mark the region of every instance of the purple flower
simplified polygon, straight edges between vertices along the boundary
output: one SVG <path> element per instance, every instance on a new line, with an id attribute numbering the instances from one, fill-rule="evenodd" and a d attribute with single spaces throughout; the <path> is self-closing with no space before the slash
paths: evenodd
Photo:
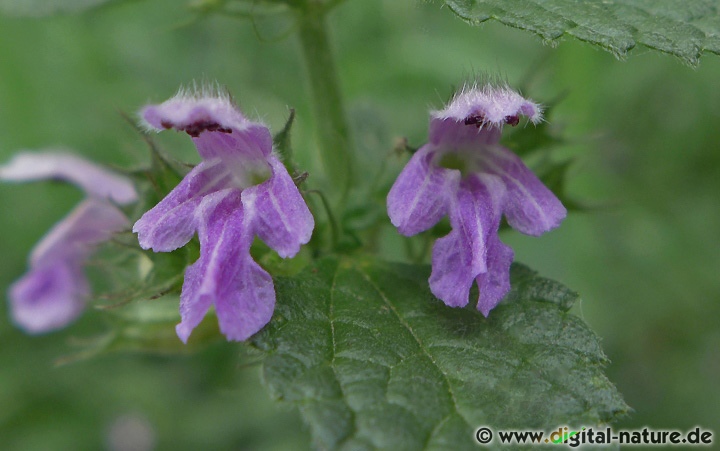
<path id="1" fill-rule="evenodd" d="M 194 168 L 169 195 L 137 221 L 133 229 L 138 235 L 141 247 L 159 252 L 168 252 L 185 245 L 197 230 L 201 247 L 201 257 L 186 270 L 180 303 L 181 323 L 175 328 L 181 340 L 186 343 L 193 329 L 199 324 L 210 306 L 214 304 L 221 332 L 230 340 L 244 340 L 260 330 L 271 318 L 276 300 L 272 277 L 252 259 L 249 250 L 255 234 L 284 258 L 293 257 L 310 238 L 314 227 L 314 220 L 294 182 L 281 162 L 272 152 L 272 137 L 267 126 L 247 120 L 226 95 L 187 95 L 181 94 L 159 105 L 148 106 L 141 113 L 147 125 L 156 130 L 173 128 L 188 133 L 192 138 L 203 161 Z"/>
<path id="2" fill-rule="evenodd" d="M 508 88 L 487 85 L 467 88 L 458 93 L 446 108 L 431 114 L 429 142 L 417 151 L 400 174 L 388 195 L 388 212 L 392 222 L 403 235 L 411 236 L 430 228 L 447 214 L 453 230 L 434 244 L 432 260 L 432 272 L 429 280 L 431 291 L 449 306 L 461 307 L 466 305 L 473 282 L 477 282 L 480 294 L 477 307 L 486 317 L 510 289 L 509 271 L 514 255 L 512 249 L 499 240 L 498 229 L 503 213 L 510 226 L 525 234 L 537 236 L 558 226 L 566 215 L 566 210 L 553 193 L 527 168 L 519 157 L 499 144 L 503 124 L 518 125 L 520 115 L 527 116 L 534 124 L 541 120 L 541 107 Z"/>
<path id="3" fill-rule="evenodd" d="M 68 153 L 45 152 L 41 153 L 20 153 L 4 166 L 0 166 L 0 179 L 8 181 L 25 181 L 45 179 L 61 179 L 82 187 L 88 196 L 65 218 L 56 224 L 35 247 L 30 255 L 30 270 L 10 287 L 9 296 L 13 321 L 29 333 L 42 333 L 62 328 L 77 318 L 83 310 L 90 292 L 88 282 L 84 274 L 83 266 L 96 245 L 109 239 L 112 234 L 121 230 L 129 224 L 125 215 L 110 202 L 121 204 L 133 202 L 137 197 L 132 183 L 125 178 Z"/>

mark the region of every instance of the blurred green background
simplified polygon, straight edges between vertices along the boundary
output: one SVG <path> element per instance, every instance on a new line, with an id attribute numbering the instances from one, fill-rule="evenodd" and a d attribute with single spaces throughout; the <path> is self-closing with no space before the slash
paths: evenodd
<path id="1" fill-rule="evenodd" d="M 597 208 L 589 212 L 572 214 L 558 230 L 537 239 L 506 231 L 502 238 L 515 249 L 517 259 L 580 292 L 584 300 L 577 311 L 603 339 L 604 348 L 612 362 L 606 371 L 635 412 L 614 426 L 686 429 L 698 425 L 715 429 L 720 423 L 720 276 L 720 57 L 706 56 L 695 70 L 670 57 L 640 47 L 625 61 L 568 38 L 555 48 L 526 33 L 491 23 L 475 29 L 436 4 L 411 1 L 348 0 L 330 15 L 330 24 L 339 72 L 364 173 L 384 164 L 391 179 L 405 162 L 391 152 L 396 139 L 405 136 L 416 147 L 426 140 L 428 107 L 438 107 L 462 81 L 480 72 L 500 73 L 535 101 L 546 102 L 565 96 L 548 120 L 567 140 L 555 157 L 576 159 L 570 173 L 569 194 Z M 246 112 L 279 131 L 292 107 L 299 113 L 293 137 L 299 165 L 321 180 L 314 143 L 314 127 L 305 74 L 291 19 L 284 17 L 251 21 L 212 16 L 199 21 L 175 0 L 122 2 L 81 15 L 38 20 L 0 17 L 0 162 L 19 150 L 63 146 L 110 165 L 131 166 L 147 161 L 147 151 L 137 133 L 121 119 L 119 112 L 133 113 L 146 103 L 163 101 L 192 80 L 216 80 L 229 88 Z M 90 310 L 68 330 L 39 337 L 26 336 L 11 325 L 6 308 L 0 311 L 0 449 L 23 450 L 113 448 L 112 436 L 131 430 L 163 449 L 307 449 L 309 437 L 297 413 L 271 403 L 260 385 L 257 365 L 250 365 L 241 345 L 218 343 L 196 354 L 173 356 L 114 354 L 55 368 L 54 359 L 74 352 L 73 341 L 103 331 L 102 314 Z M 82 197 L 75 189 L 52 183 L 0 186 L 0 291 L 26 270 L 26 256 L 34 243 Z M 169 133 L 158 140 L 178 158 L 196 161 L 190 141 Z M 401 259 L 401 249 L 388 248 L 387 256 Z"/>

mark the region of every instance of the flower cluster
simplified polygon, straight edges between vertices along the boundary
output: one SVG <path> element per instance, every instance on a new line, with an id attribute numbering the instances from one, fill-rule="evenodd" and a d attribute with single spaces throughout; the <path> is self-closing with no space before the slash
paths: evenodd
<path id="1" fill-rule="evenodd" d="M 200 258 L 186 269 L 180 300 L 181 321 L 175 329 L 183 343 L 213 305 L 221 331 L 229 340 L 246 340 L 270 321 L 276 304 L 272 277 L 251 258 L 250 247 L 256 236 L 284 258 L 292 257 L 312 238 L 314 219 L 289 173 L 274 153 L 272 136 L 266 125 L 246 119 L 226 94 L 206 91 L 182 93 L 160 104 L 147 106 L 140 112 L 146 128 L 157 131 L 172 129 L 188 133 L 202 159 L 168 195 L 133 224 L 141 248 L 167 253 L 185 245 L 197 233 L 200 243 Z M 478 309 L 486 316 L 508 292 L 513 251 L 499 240 L 498 231 L 503 214 L 510 226 L 528 235 L 539 235 L 559 225 L 567 213 L 564 207 L 516 155 L 499 144 L 503 125 L 517 125 L 523 115 L 535 123 L 541 120 L 541 107 L 507 88 L 488 85 L 463 89 L 443 110 L 432 112 L 428 142 L 415 153 L 390 190 L 387 205 L 390 219 L 402 234 L 410 236 L 429 229 L 447 214 L 453 230 L 434 244 L 430 282 L 432 292 L 450 306 L 466 306 L 473 282 L 479 286 Z M 125 215 L 114 205 L 132 203 L 137 197 L 131 181 L 66 153 L 22 153 L 0 169 L 0 179 L 23 181 L 47 178 L 63 179 L 81 186 L 89 196 L 66 218 L 55 226 L 32 252 L 29 272 L 9 289 L 14 322 L 32 334 L 61 328 L 80 315 L 90 290 L 82 268 L 95 246 L 129 225 Z"/>
<path id="2" fill-rule="evenodd" d="M 509 272 L 514 255 L 512 249 L 499 240 L 498 231 L 502 214 L 513 228 L 525 234 L 537 236 L 558 226 L 566 215 L 566 210 L 553 193 L 527 168 L 519 157 L 499 144 L 503 125 L 518 125 L 522 114 L 535 124 L 542 119 L 541 107 L 504 86 L 485 85 L 468 87 L 459 92 L 443 110 L 431 112 L 429 141 L 414 154 L 395 182 L 387 198 L 388 213 L 392 222 L 403 235 L 411 236 L 430 228 L 445 216 L 449 216 L 452 231 L 434 244 L 432 259 L 432 272 L 429 280 L 431 291 L 449 306 L 459 307 L 467 304 L 471 287 L 475 281 L 479 289 L 478 308 L 486 317 L 510 289 Z"/>
<path id="3" fill-rule="evenodd" d="M 184 343 L 213 303 L 221 331 L 229 340 L 245 340 L 269 322 L 276 304 L 272 277 L 254 261 L 250 254 L 250 247 L 255 235 L 285 258 L 294 256 L 310 238 L 314 227 L 314 220 L 294 182 L 281 162 L 273 153 L 272 135 L 267 127 L 244 117 L 226 95 L 213 93 L 181 94 L 161 104 L 148 106 L 141 113 L 146 125 L 154 130 L 173 129 L 185 132 L 192 137 L 202 160 L 165 199 L 141 217 L 134 225 L 141 247 L 159 252 L 167 252 L 183 246 L 198 232 L 202 256 L 187 269 L 182 289 L 180 310 L 182 320 L 175 330 Z"/>
<path id="4" fill-rule="evenodd" d="M 11 181 L 28 181 L 46 179 L 60 179 L 76 184 L 84 190 L 87 196 L 68 216 L 54 226 L 35 247 L 30 255 L 30 270 L 11 286 L 9 292 L 12 318 L 17 325 L 30 333 L 43 333 L 64 327 L 78 317 L 83 310 L 90 292 L 89 285 L 83 270 L 86 261 L 97 245 L 109 239 L 113 233 L 120 231 L 129 225 L 127 218 L 113 203 L 126 204 L 135 201 L 137 197 L 132 183 L 127 179 L 73 155 L 63 152 L 24 152 L 17 155 L 4 166 L 0 166 L 0 180 Z"/>

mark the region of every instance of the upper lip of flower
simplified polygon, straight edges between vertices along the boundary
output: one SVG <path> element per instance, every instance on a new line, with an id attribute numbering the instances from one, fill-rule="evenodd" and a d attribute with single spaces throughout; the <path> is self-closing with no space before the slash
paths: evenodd
<path id="1" fill-rule="evenodd" d="M 520 115 L 527 116 L 532 123 L 539 123 L 542 119 L 542 107 L 538 104 L 524 98 L 515 91 L 505 86 L 495 86 L 488 84 L 482 86 L 476 85 L 465 86 L 458 92 L 444 109 L 432 111 L 432 117 L 439 119 L 451 118 L 457 121 L 470 125 L 484 124 L 498 126 L 508 123 L 513 125 Z"/>

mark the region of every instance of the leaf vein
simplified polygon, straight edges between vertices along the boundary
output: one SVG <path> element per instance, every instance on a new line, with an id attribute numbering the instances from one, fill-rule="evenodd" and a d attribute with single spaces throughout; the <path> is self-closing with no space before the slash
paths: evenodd
<path id="1" fill-rule="evenodd" d="M 455 412 L 460 415 L 468 426 L 472 427 L 471 423 L 464 416 L 460 409 L 449 378 L 438 364 L 434 358 L 424 345 L 422 341 L 417 335 L 409 324 L 402 317 L 393 304 L 382 290 L 375 283 L 368 274 L 358 267 L 357 270 L 380 296 L 383 301 L 396 317 L 402 326 L 406 328 L 418 345 L 421 351 L 430 361 L 438 371 L 442 377 L 445 383 L 452 402 L 452 406 Z"/>

